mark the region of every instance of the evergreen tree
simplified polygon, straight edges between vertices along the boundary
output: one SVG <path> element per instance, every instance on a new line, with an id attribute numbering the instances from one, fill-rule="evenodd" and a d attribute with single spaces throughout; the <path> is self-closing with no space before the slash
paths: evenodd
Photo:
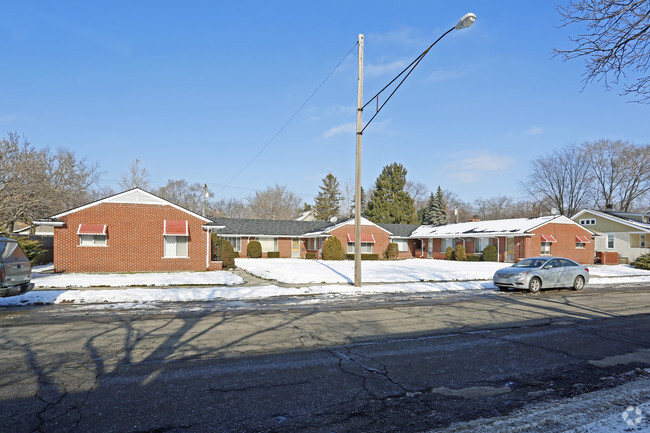
<path id="1" fill-rule="evenodd" d="M 444 193 L 439 185 L 438 187 L 432 207 L 432 224 L 441 225 L 448 224 L 448 220 L 446 212 L 446 201 L 444 197 Z"/>
<path id="2" fill-rule="evenodd" d="M 376 180 L 374 190 L 368 202 L 365 214 L 367 218 L 376 223 L 417 224 L 417 214 L 413 198 L 405 190 L 407 170 L 400 164 L 394 163 L 386 166 Z"/>
<path id="3" fill-rule="evenodd" d="M 339 189 L 339 183 L 335 176 L 330 173 L 322 180 L 323 184 L 320 186 L 320 190 L 315 199 L 315 206 L 317 217 L 322 220 L 328 220 L 339 215 L 342 196 Z"/>
<path id="4" fill-rule="evenodd" d="M 431 193 L 428 201 L 425 207 L 422 208 L 419 214 L 420 218 L 420 222 L 425 225 L 432 225 L 436 224 L 435 222 L 436 212 L 435 214 L 436 204 L 436 196 L 432 193 Z"/>

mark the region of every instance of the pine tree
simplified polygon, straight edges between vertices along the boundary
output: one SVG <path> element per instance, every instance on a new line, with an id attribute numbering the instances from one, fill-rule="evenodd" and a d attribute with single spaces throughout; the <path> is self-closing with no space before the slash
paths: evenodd
<path id="1" fill-rule="evenodd" d="M 315 205 L 314 207 L 318 218 L 322 220 L 329 220 L 333 217 L 338 217 L 339 215 L 342 196 L 339 189 L 339 183 L 335 176 L 330 173 L 328 173 L 326 177 L 322 179 L 323 185 L 320 186 L 320 190 L 315 199 Z"/>
<path id="2" fill-rule="evenodd" d="M 425 225 L 431 225 L 435 224 L 435 219 L 436 197 L 432 192 L 426 205 L 421 211 L 421 215 L 420 222 Z"/>
<path id="3" fill-rule="evenodd" d="M 376 223 L 417 224 L 417 214 L 413 198 L 405 190 L 407 170 L 400 164 L 394 163 L 383 168 L 375 183 L 375 187 L 369 200 L 365 212 L 367 218 Z"/>
<path id="4" fill-rule="evenodd" d="M 446 206 L 447 206 L 443 191 L 439 185 L 436 193 L 432 211 L 433 215 L 432 220 L 432 224 L 441 225 L 448 224 L 448 220 L 446 212 Z"/>

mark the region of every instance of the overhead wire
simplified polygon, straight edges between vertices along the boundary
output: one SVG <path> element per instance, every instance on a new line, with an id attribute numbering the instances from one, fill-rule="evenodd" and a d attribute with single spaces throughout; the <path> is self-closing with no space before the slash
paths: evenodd
<path id="1" fill-rule="evenodd" d="M 306 99 L 300 106 L 257 153 L 228 181 L 216 193 L 220 192 L 231 185 L 232 182 L 246 170 L 283 131 L 292 121 L 312 98 L 320 89 L 347 58 L 357 46 L 359 42 L 355 42 L 353 46 L 338 63 L 328 74 L 310 95 Z"/>

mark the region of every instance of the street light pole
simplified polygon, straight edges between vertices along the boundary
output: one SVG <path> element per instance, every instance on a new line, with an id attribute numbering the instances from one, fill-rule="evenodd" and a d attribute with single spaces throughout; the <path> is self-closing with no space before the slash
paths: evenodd
<path id="1" fill-rule="evenodd" d="M 361 175 L 362 134 L 365 129 L 381 110 L 396 91 L 434 45 L 450 32 L 454 30 L 459 30 L 470 27 L 476 21 L 476 16 L 472 13 L 468 13 L 461 18 L 456 25 L 443 34 L 386 86 L 375 95 L 364 106 L 363 101 L 363 56 L 364 38 L 363 34 L 359 34 L 358 73 L 356 135 L 355 196 L 355 220 L 354 229 L 355 237 L 354 242 L 355 256 L 354 285 L 360 288 L 362 284 L 361 271 Z M 377 97 L 377 103 L 378 107 L 376 112 L 364 127 L 362 121 L 362 113 L 365 106 Z M 408 72 L 391 93 L 383 104 L 379 106 L 378 96 L 385 90 L 403 74 L 408 70 Z"/>

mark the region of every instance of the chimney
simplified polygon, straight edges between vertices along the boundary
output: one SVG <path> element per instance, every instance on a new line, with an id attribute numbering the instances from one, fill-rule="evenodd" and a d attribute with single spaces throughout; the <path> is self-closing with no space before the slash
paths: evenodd
<path id="1" fill-rule="evenodd" d="M 478 216 L 474 215 L 468 222 L 480 222 L 480 218 Z"/>

